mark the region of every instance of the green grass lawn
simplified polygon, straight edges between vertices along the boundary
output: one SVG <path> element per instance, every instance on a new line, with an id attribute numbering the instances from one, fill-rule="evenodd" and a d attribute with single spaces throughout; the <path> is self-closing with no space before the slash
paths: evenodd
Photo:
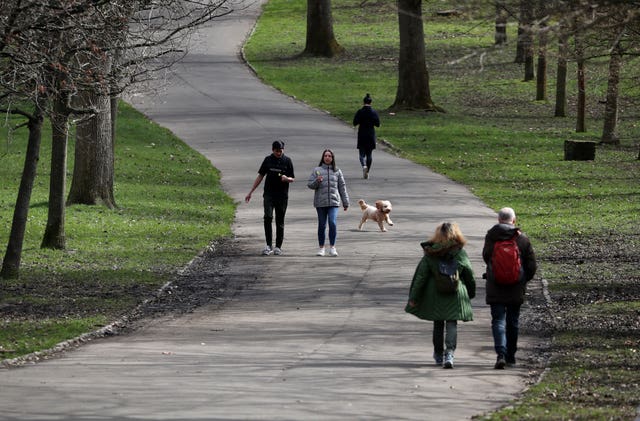
<path id="1" fill-rule="evenodd" d="M 407 112 L 391 114 L 387 110 L 394 102 L 397 85 L 398 34 L 395 3 L 340 0 L 332 2 L 335 36 L 346 52 L 332 59 L 304 57 L 299 54 L 305 49 L 305 2 L 270 0 L 245 48 L 245 57 L 267 84 L 349 123 L 364 94 L 370 92 L 383 121 L 377 134 L 397 153 L 465 185 L 493 209 L 509 205 L 518 213 L 518 223 L 531 237 L 540 262 L 540 276 L 548 280 L 554 303 L 555 330 L 549 371 L 514 404 L 481 419 L 503 420 L 538 419 L 563 420 L 634 419 L 640 400 L 640 385 L 635 377 L 640 367 L 640 329 L 638 255 L 640 243 L 640 186 L 638 86 L 632 81 L 640 67 L 637 58 L 627 58 L 621 83 L 619 146 L 598 145 L 595 161 L 565 161 L 563 146 L 566 139 L 599 141 L 607 76 L 607 59 L 591 60 L 587 65 L 588 95 L 587 133 L 575 133 L 576 67 L 570 62 L 568 118 L 554 118 L 555 60 L 550 50 L 548 99 L 535 102 L 535 82 L 523 82 L 523 68 L 515 63 L 515 25 L 509 26 L 510 45 L 502 48 L 493 47 L 493 21 L 479 20 L 467 15 L 455 18 L 435 16 L 437 8 L 447 9 L 447 2 L 423 2 L 425 38 L 432 100 L 448 112 L 444 113 Z M 484 16 L 494 16 L 488 8 Z"/>

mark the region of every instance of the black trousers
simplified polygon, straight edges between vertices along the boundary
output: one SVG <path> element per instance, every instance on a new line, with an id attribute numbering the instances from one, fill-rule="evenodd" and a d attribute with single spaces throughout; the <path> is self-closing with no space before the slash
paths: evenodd
<path id="1" fill-rule="evenodd" d="M 275 198 L 266 194 L 263 196 L 264 200 L 264 225 L 266 244 L 271 247 L 273 244 L 273 235 L 272 226 L 274 211 L 275 213 L 276 235 L 275 247 L 281 248 L 283 242 L 284 236 L 285 215 L 286 213 L 288 202 L 288 198 Z"/>

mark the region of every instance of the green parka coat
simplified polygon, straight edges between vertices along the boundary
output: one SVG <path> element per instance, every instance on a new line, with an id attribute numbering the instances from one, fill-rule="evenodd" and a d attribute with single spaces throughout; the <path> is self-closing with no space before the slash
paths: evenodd
<path id="1" fill-rule="evenodd" d="M 404 310 L 421 319 L 433 321 L 438 320 L 452 320 L 469 321 L 473 320 L 473 313 L 470 300 L 475 297 L 476 287 L 473 271 L 467 254 L 460 244 L 440 244 L 425 241 L 421 245 L 425 254 L 417 266 L 411 285 L 409 295 L 409 301 L 415 303 L 413 307 L 408 303 Z M 436 290 L 434 279 L 434 271 L 438 271 L 438 258 L 449 255 L 457 260 L 460 273 L 460 282 L 456 293 L 446 294 L 441 293 Z"/>

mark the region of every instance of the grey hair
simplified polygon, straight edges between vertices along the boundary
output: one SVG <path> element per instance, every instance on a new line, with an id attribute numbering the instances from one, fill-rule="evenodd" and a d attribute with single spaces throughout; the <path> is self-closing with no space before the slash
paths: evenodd
<path id="1" fill-rule="evenodd" d="M 498 214 L 498 219 L 500 223 L 504 223 L 513 224 L 516 218 L 515 212 L 512 208 L 508 207 L 501 208 Z"/>

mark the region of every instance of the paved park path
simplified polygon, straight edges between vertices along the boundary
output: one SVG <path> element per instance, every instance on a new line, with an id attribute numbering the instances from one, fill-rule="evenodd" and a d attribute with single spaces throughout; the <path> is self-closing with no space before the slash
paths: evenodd
<path id="1" fill-rule="evenodd" d="M 249 286 L 223 305 L 215 305 L 175 319 L 156 319 L 132 334 L 93 341 L 61 357 L 19 368 L 0 370 L 0 420 L 427 420 L 461 420 L 505 405 L 525 387 L 526 367 L 495 371 L 488 308 L 485 304 L 480 252 L 485 231 L 495 222 L 495 213 L 463 187 L 420 166 L 377 149 L 370 180 L 362 180 L 355 147 L 355 134 L 351 127 L 261 84 L 237 54 L 260 12 L 257 5 L 207 25 L 193 40 L 192 49 L 168 87 L 154 96 L 134 98 L 134 105 L 207 157 L 222 172 L 224 188 L 240 203 L 234 229 L 236 242 L 230 265 L 221 268 L 221 275 L 246 280 Z M 468 249 L 478 280 L 478 295 L 474 301 L 475 321 L 459 325 L 455 370 L 443 370 L 432 362 L 431 325 L 403 312 L 411 276 L 422 254 L 419 245 L 442 220 L 457 220 L 469 240 Z M 263 245 L 261 193 L 256 193 L 250 205 L 242 202 L 275 138 L 286 140 L 286 153 L 293 159 L 298 179 L 291 187 L 283 256 L 260 256 Z M 326 146 L 334 150 L 344 172 L 354 206 L 339 215 L 338 249 L 340 257 L 316 257 L 316 217 L 306 179 Z M 382 234 L 369 222 L 361 232 L 356 229 L 361 214 L 356 202 L 360 197 L 371 203 L 380 198 L 392 200 L 394 226 Z M 534 346 L 526 336 L 521 341 L 522 355 Z"/>

